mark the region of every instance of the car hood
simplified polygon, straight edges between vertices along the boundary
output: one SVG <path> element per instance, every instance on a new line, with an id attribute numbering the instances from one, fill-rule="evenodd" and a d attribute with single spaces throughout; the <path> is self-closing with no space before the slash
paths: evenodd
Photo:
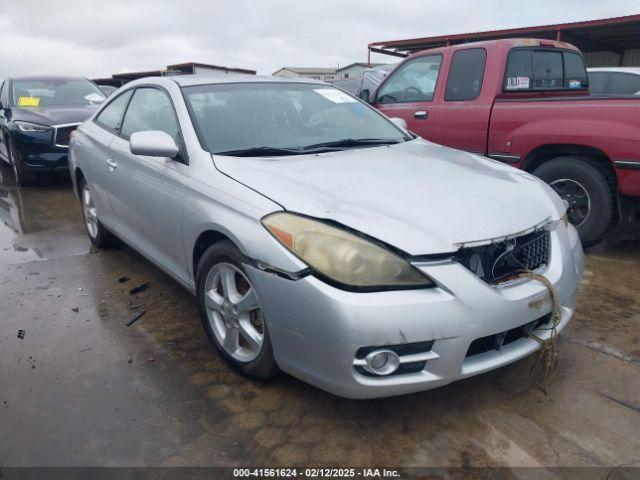
<path id="1" fill-rule="evenodd" d="M 224 173 L 282 205 L 286 210 L 341 223 L 413 255 L 422 255 L 455 251 L 463 243 L 480 241 L 518 233 L 552 218 L 557 219 L 563 210 L 562 200 L 545 184 L 529 174 L 480 156 L 448 148 L 420 139 L 390 146 L 357 149 L 313 155 L 261 158 L 214 156 L 215 166 Z"/>
<path id="2" fill-rule="evenodd" d="M 13 111 L 12 119 L 26 121 L 48 126 L 66 124 L 81 123 L 91 116 L 99 107 L 99 105 L 68 105 L 66 106 L 36 107 L 22 108 L 14 108 Z"/>

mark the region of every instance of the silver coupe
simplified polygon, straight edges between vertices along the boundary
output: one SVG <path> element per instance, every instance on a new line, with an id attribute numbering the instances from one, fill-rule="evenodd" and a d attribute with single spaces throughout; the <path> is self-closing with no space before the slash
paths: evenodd
<path id="1" fill-rule="evenodd" d="M 206 333 L 223 358 L 248 378 L 266 378 L 283 371 L 337 395 L 354 398 L 382 397 L 429 389 L 514 362 L 541 348 L 531 334 L 545 340 L 553 333 L 549 289 L 537 281 L 519 277 L 519 272 L 532 271 L 545 276 L 556 289 L 560 315 L 554 331 L 562 330 L 574 312 L 584 259 L 576 231 L 567 221 L 564 202 L 544 183 L 531 175 L 491 160 L 424 141 L 350 94 L 323 83 L 231 76 L 146 78 L 128 84 L 114 93 L 95 115 L 76 130 L 70 143 L 70 169 L 91 242 L 101 248 L 119 237 L 196 295 Z"/>

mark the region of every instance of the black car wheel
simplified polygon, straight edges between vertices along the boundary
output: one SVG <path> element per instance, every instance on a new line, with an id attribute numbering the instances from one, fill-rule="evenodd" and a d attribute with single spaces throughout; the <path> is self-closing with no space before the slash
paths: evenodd
<path id="1" fill-rule="evenodd" d="M 9 136 L 6 141 L 9 162 L 13 171 L 15 181 L 18 186 L 30 186 L 34 184 L 35 180 L 34 174 L 26 171 L 22 160 L 15 150 Z"/>
<path id="2" fill-rule="evenodd" d="M 587 158 L 569 157 L 559 157 L 548 161 L 536 169 L 533 173 L 549 184 L 568 205 L 567 212 L 568 219 L 577 229 L 584 247 L 591 246 L 601 241 L 610 228 L 614 219 L 615 211 L 615 198 L 613 188 L 603 172 Z"/>

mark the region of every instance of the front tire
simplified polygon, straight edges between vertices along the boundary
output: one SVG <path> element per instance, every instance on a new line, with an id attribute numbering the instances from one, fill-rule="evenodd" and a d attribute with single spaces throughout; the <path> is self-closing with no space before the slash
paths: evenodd
<path id="1" fill-rule="evenodd" d="M 569 157 L 559 157 L 548 161 L 536 169 L 533 174 L 545 181 L 555 190 L 558 195 L 569 203 L 567 213 L 570 221 L 577 229 L 583 246 L 588 247 L 596 244 L 601 241 L 612 225 L 615 213 L 615 198 L 613 188 L 604 173 L 587 158 Z"/>
<path id="2" fill-rule="evenodd" d="M 85 179 L 82 177 L 80 184 L 80 198 L 83 216 L 87 233 L 93 245 L 99 248 L 105 248 L 113 245 L 116 240 L 113 234 L 106 229 L 99 220 L 91 191 Z"/>
<path id="3" fill-rule="evenodd" d="M 206 250 L 199 261 L 196 280 L 197 297 L 202 321 L 208 337 L 223 358 L 237 371 L 243 375 L 252 379 L 261 380 L 271 377 L 279 371 L 275 361 L 266 321 L 264 317 L 260 301 L 242 263 L 242 256 L 236 247 L 229 241 L 223 241 L 213 245 Z"/>
<path id="4" fill-rule="evenodd" d="M 35 175 L 27 171 L 21 158 L 16 153 L 10 137 L 7 137 L 7 143 L 6 141 L 9 163 L 13 171 L 15 182 L 16 184 L 23 187 L 32 186 L 35 182 Z"/>

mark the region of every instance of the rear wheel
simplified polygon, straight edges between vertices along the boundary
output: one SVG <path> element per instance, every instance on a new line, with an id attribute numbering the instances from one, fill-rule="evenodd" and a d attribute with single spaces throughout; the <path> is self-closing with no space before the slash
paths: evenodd
<path id="1" fill-rule="evenodd" d="M 543 164 L 533 172 L 537 176 L 546 182 L 568 203 L 567 214 L 569 220 L 578 230 L 583 246 L 587 247 L 598 243 L 608 231 L 612 224 L 615 212 L 615 199 L 613 189 L 605 174 L 587 158 L 567 157 L 558 157 Z"/>
<path id="2" fill-rule="evenodd" d="M 115 243 L 115 236 L 105 228 L 99 220 L 92 193 L 85 179 L 82 177 L 80 184 L 80 197 L 82 208 L 83 217 L 88 235 L 93 245 L 100 248 L 108 247 Z"/>
<path id="3" fill-rule="evenodd" d="M 203 326 L 209 338 L 224 359 L 241 374 L 253 379 L 265 379 L 274 375 L 278 372 L 262 307 L 256 292 L 242 265 L 242 256 L 235 246 L 226 240 L 215 244 L 205 251 L 199 263 L 197 274 L 197 294 Z"/>
<path id="4" fill-rule="evenodd" d="M 9 161 L 10 166 L 11 166 L 16 184 L 20 186 L 30 186 L 34 184 L 35 180 L 35 175 L 27 171 L 22 160 L 15 150 L 10 138 L 11 137 L 7 137 L 7 142 L 6 142 Z"/>

